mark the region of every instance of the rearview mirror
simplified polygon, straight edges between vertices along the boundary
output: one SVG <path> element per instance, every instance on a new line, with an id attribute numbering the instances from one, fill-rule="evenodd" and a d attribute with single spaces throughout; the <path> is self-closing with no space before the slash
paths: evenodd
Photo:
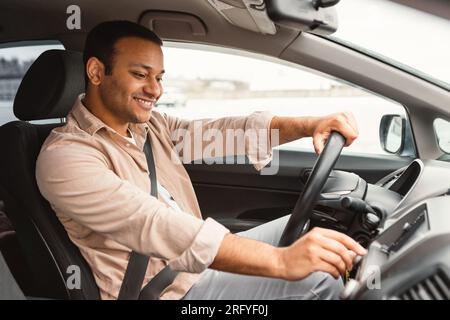
<path id="1" fill-rule="evenodd" d="M 265 0 L 267 8 L 267 12 L 271 20 L 277 24 L 297 29 L 301 31 L 309 32 L 322 35 L 328 35 L 333 33 L 337 30 L 338 24 L 336 9 L 332 7 L 337 4 L 340 0 Z"/>
<path id="2" fill-rule="evenodd" d="M 304 32 L 308 32 L 323 35 L 328 35 L 334 33 L 337 29 L 337 14 L 334 7 L 340 0 L 207 0 L 226 20 L 232 24 L 248 30 L 264 34 L 276 34 L 277 30 L 276 25 L 284 26 Z"/>
<path id="3" fill-rule="evenodd" d="M 400 115 L 390 114 L 382 117 L 380 124 L 379 134 L 381 146 L 383 149 L 389 153 L 395 154 L 399 154 L 402 152 L 404 144 L 405 137 L 406 119 Z"/>

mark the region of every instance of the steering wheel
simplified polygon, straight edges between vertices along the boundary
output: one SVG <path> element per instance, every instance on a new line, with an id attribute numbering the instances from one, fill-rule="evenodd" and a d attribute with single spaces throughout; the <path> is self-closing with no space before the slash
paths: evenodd
<path id="1" fill-rule="evenodd" d="M 317 160 L 309 176 L 305 186 L 293 210 L 290 218 L 284 230 L 279 243 L 279 247 L 288 246 L 294 242 L 301 236 L 307 222 L 310 218 L 312 214 L 314 206 L 319 197 L 320 193 L 326 182 L 332 169 L 340 155 L 346 140 L 340 133 L 333 131 L 330 135 L 324 148 Z"/>

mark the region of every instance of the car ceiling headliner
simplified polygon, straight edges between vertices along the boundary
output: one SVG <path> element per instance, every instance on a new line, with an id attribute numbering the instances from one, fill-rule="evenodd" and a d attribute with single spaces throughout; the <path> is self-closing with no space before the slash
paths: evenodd
<path id="1" fill-rule="evenodd" d="M 296 30 L 279 27 L 276 35 L 271 36 L 255 33 L 232 25 L 226 20 L 205 0 L 151 0 L 147 1 L 139 0 L 117 0 L 113 1 L 103 0 L 69 0 L 47 1 L 44 5 L 42 0 L 1 0 L 0 5 L 0 43 L 27 40 L 50 39 L 56 39 L 62 42 L 67 49 L 82 50 L 86 33 L 99 22 L 110 20 L 127 20 L 137 22 L 142 13 L 149 10 L 173 11 L 186 13 L 200 17 L 207 30 L 206 37 L 193 38 L 191 34 L 178 34 L 175 39 L 172 34 L 169 40 L 180 40 L 221 45 L 277 56 L 301 33 Z M 68 6 L 73 5 L 75 1 L 81 10 L 81 30 L 68 30 L 66 26 L 66 19 L 70 16 L 66 12 Z M 165 40 L 169 39 L 160 33 L 161 37 Z"/>

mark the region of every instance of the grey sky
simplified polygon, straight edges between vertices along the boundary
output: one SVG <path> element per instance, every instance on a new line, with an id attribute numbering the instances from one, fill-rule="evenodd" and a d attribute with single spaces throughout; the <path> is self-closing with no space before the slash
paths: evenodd
<path id="1" fill-rule="evenodd" d="M 423 72 L 450 84 L 450 21 L 436 16 L 385 0 L 341 0 L 336 7 L 338 12 L 339 24 L 338 30 L 333 36 L 344 39 L 375 52 L 377 52 Z"/>

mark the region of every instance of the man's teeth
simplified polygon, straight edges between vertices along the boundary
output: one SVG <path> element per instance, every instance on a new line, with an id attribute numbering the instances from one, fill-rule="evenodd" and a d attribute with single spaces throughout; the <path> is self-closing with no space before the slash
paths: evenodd
<path id="1" fill-rule="evenodd" d="M 135 98 L 138 102 L 142 103 L 148 106 L 151 106 L 153 103 L 153 101 L 144 100 L 139 98 Z"/>

